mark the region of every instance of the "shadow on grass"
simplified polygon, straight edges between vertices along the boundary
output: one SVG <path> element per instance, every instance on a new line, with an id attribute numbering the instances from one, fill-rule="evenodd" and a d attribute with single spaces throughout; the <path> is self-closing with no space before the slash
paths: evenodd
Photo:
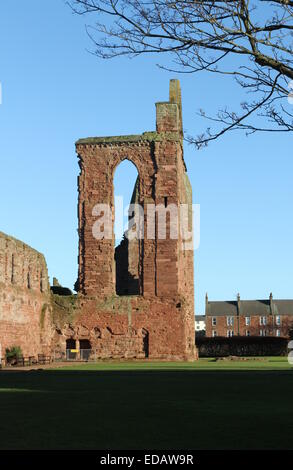
<path id="1" fill-rule="evenodd" d="M 0 371 L 0 448 L 5 449 L 220 449 L 292 449 L 293 421 L 292 417 L 293 376 L 291 370 L 193 370 L 79 370 L 62 369 L 56 370 L 21 372 Z"/>

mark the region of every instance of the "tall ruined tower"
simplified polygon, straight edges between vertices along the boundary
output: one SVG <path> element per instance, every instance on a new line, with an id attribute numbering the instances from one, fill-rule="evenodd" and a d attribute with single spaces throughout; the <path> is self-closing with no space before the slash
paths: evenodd
<path id="1" fill-rule="evenodd" d="M 192 225 L 191 207 L 192 203 L 192 194 L 183 157 L 183 144 L 181 94 L 179 81 L 171 79 L 169 101 L 156 103 L 156 132 L 147 132 L 139 135 L 87 138 L 79 140 L 76 144 L 81 172 L 79 178 L 79 270 L 78 279 L 80 306 L 80 313 L 76 319 L 77 324 L 81 324 L 88 330 L 92 348 L 96 349 L 98 357 L 128 357 L 189 360 L 194 358 L 194 310 L 193 251 L 190 240 L 184 241 L 178 220 L 178 237 L 171 236 L 169 207 L 177 207 L 179 215 L 182 203 L 189 208 L 189 230 Z M 134 243 L 137 249 L 137 290 L 134 295 L 117 295 L 116 281 L 117 263 L 125 263 L 122 270 L 130 269 L 129 252 L 134 245 L 130 242 L 115 255 L 114 216 L 110 215 L 111 221 L 111 235 L 97 239 L 93 233 L 93 227 L 101 215 L 96 211 L 97 203 L 110 207 L 110 214 L 114 214 L 114 196 L 113 179 L 116 166 L 125 159 L 130 160 L 136 167 L 139 174 L 134 196 L 137 203 L 143 208 L 144 220 L 144 238 Z M 149 206 L 165 208 L 167 224 L 166 239 L 158 236 L 159 217 L 156 211 L 153 220 L 148 217 Z"/>

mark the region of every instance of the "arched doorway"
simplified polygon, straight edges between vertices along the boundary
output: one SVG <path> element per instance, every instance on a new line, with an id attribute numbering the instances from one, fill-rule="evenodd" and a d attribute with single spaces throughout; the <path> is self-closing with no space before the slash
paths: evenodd
<path id="1" fill-rule="evenodd" d="M 80 359 L 86 361 L 88 361 L 90 357 L 92 352 L 92 348 L 91 343 L 88 339 L 81 339 L 79 340 L 80 350 Z"/>
<path id="2" fill-rule="evenodd" d="M 129 206 L 131 204 L 139 204 L 139 176 L 136 168 L 134 164 L 128 160 L 124 160 L 116 167 L 113 181 L 114 187 L 115 219 L 114 227 L 115 239 L 115 251 L 116 295 L 138 295 L 140 292 L 140 274 L 141 270 L 140 263 L 140 240 L 136 238 L 130 240 L 128 237 L 129 224 L 135 215 Z"/>
<path id="3" fill-rule="evenodd" d="M 66 359 L 69 360 L 75 360 L 77 356 L 76 347 L 76 340 L 72 338 L 70 338 L 66 340 Z"/>

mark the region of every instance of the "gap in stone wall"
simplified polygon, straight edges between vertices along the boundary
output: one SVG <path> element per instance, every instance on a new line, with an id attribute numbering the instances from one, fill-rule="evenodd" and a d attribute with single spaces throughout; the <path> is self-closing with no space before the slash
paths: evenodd
<path id="1" fill-rule="evenodd" d="M 115 257 L 116 279 L 116 295 L 139 295 L 139 271 L 139 239 L 129 240 L 127 236 L 128 222 L 128 205 L 138 203 L 139 197 L 138 191 L 139 176 L 136 168 L 133 163 L 126 159 L 119 164 L 115 170 L 113 183 L 114 187 L 115 217 L 114 229 L 115 237 Z M 122 210 L 123 212 L 123 225 L 122 222 Z"/>

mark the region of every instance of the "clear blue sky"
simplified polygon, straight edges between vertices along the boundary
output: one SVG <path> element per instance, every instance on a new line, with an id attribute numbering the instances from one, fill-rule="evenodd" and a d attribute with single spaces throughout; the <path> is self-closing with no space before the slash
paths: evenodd
<path id="1" fill-rule="evenodd" d="M 80 137 L 139 133 L 155 128 L 155 102 L 168 99 L 168 82 L 170 78 L 180 78 L 182 87 L 184 128 L 190 134 L 198 134 L 207 124 L 195 115 L 200 107 L 212 112 L 229 103 L 239 104 L 238 88 L 229 80 L 207 75 L 175 75 L 156 68 L 157 57 L 143 57 L 131 60 L 124 58 L 103 62 L 87 52 L 92 46 L 85 33 L 83 17 L 74 16 L 62 0 L 41 1 L 37 0 L 17 1 L 0 3 L 0 79 L 3 89 L 3 102 L 0 106 L 0 148 L 1 170 L 0 198 L 1 230 L 24 241 L 45 254 L 50 276 L 56 276 L 62 284 L 72 288 L 77 276 L 77 176 L 79 172 L 74 143 Z M 238 291 L 245 298 L 267 298 L 271 290 L 276 298 L 293 298 L 293 228 L 292 213 L 293 191 L 292 177 L 293 173 L 292 135 L 261 134 L 248 137 L 241 133 L 233 133 L 200 152 L 187 145 L 185 149 L 185 157 L 193 189 L 194 202 L 201 205 L 201 244 L 195 255 L 196 314 L 204 313 L 204 297 L 207 290 L 211 299 L 234 299 Z M 130 194 L 129 173 L 122 171 L 121 191 Z"/>

